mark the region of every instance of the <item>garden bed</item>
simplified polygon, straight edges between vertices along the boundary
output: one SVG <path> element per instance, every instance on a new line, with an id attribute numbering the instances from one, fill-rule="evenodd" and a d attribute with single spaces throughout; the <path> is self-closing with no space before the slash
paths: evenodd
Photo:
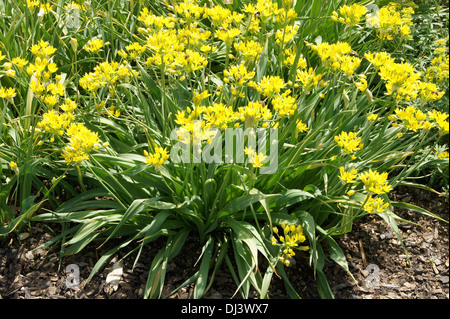
<path id="1" fill-rule="evenodd" d="M 398 215 L 417 224 L 398 223 L 412 266 L 407 265 L 407 258 L 399 242 L 384 222 L 378 217 L 371 214 L 355 224 L 353 230 L 338 240 L 348 260 L 350 271 L 358 282 L 354 283 L 341 267 L 331 262 L 327 264 L 324 270 L 336 299 L 449 299 L 449 224 L 409 211 L 397 211 Z M 123 269 L 124 273 L 116 291 L 111 284 L 106 283 L 106 278 L 117 258 L 103 268 L 84 289 L 67 288 L 66 281 L 68 277 L 65 271 L 66 265 L 73 264 L 79 265 L 81 285 L 88 276 L 99 256 L 106 252 L 110 247 L 103 247 L 98 251 L 95 244 L 91 244 L 84 253 L 63 258 L 61 266 L 58 270 L 58 249 L 34 249 L 39 245 L 50 239 L 54 235 L 42 224 L 33 224 L 31 228 L 32 234 L 20 244 L 16 236 L 11 236 L 1 243 L 0 278 L 0 297 L 6 299 L 127 299 L 142 298 L 149 267 L 154 256 L 164 244 L 162 240 L 146 246 L 133 271 L 134 254 L 126 260 Z M 169 263 L 163 297 L 180 285 L 196 271 L 195 263 L 202 249 L 197 238 L 192 237 L 188 241 L 182 253 Z M 447 220 L 449 215 L 448 204 L 443 198 L 426 191 L 404 188 L 393 197 L 414 203 Z M 305 253 L 288 271 L 292 283 L 302 297 L 306 299 L 320 298 L 316 290 L 316 285 L 312 269 L 308 265 L 308 259 Z M 210 290 L 203 298 L 224 299 L 232 298 L 237 287 L 229 271 L 223 266 Z M 269 293 L 270 299 L 288 298 L 282 281 L 274 276 Z M 193 284 L 182 288 L 168 298 L 185 299 L 192 298 Z M 368 265 L 376 265 L 379 269 L 379 283 L 370 280 L 375 274 Z M 253 293 L 251 298 L 258 298 L 257 294 Z M 234 298 L 242 298 L 237 293 Z"/>

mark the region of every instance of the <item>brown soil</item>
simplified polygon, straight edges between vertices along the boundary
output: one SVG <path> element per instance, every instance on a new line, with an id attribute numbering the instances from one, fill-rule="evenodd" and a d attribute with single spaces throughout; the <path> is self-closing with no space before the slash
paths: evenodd
<path id="1" fill-rule="evenodd" d="M 374 215 L 367 216 L 355 224 L 351 232 L 338 239 L 339 243 L 346 255 L 350 270 L 356 282 L 340 267 L 333 262 L 328 262 L 324 270 L 336 299 L 449 299 L 449 224 L 411 211 L 397 209 L 395 213 L 405 219 L 417 223 L 417 225 L 399 222 L 400 228 L 410 261 L 410 265 L 399 241 L 382 219 Z M 123 265 L 123 274 L 115 291 L 113 284 L 106 283 L 106 278 L 117 258 L 122 257 L 125 252 L 120 253 L 97 274 L 83 290 L 68 287 L 66 269 L 68 265 L 75 264 L 79 267 L 81 284 L 87 279 L 93 266 L 100 256 L 107 251 L 109 247 L 98 248 L 94 245 L 90 245 L 80 254 L 64 257 L 60 266 L 57 249 L 34 249 L 54 236 L 47 225 L 37 223 L 22 231 L 32 233 L 29 237 L 20 242 L 15 235 L 0 243 L 0 299 L 137 299 L 142 298 L 149 268 L 153 257 L 165 243 L 161 241 L 145 246 L 138 262 L 132 271 L 135 254 L 126 259 Z M 195 238 L 190 238 L 181 253 L 169 263 L 163 297 L 179 286 L 196 271 L 195 263 L 202 249 Z M 445 220 L 449 220 L 449 204 L 441 197 L 429 192 L 405 188 L 397 191 L 394 199 L 412 203 L 427 209 Z M 312 269 L 308 264 L 307 254 L 297 257 L 295 265 L 287 270 L 293 285 L 303 299 L 319 299 Z M 227 299 L 233 296 L 237 287 L 224 262 L 222 268 L 217 276 L 214 284 L 204 298 L 213 299 Z M 269 293 L 271 299 L 288 298 L 282 280 L 274 276 Z M 168 298 L 183 299 L 192 298 L 193 284 L 182 288 Z M 258 298 L 257 293 L 252 293 L 250 298 Z M 242 298 L 238 293 L 234 298 Z"/>

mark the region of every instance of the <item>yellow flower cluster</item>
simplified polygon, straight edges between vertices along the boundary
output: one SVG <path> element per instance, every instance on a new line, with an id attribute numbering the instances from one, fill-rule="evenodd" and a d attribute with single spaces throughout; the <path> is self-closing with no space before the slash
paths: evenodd
<path id="1" fill-rule="evenodd" d="M 145 7 L 137 18 L 145 24 L 147 28 L 139 28 L 138 31 L 146 36 L 146 45 L 152 54 L 146 61 L 147 66 L 155 65 L 159 68 L 164 66 L 164 71 L 171 74 L 180 75 L 183 71 L 188 73 L 203 69 L 208 63 L 206 54 L 216 48 L 206 44 L 212 35 L 211 31 L 206 31 L 199 27 L 197 19 L 203 18 L 206 11 L 204 7 L 199 6 L 193 2 L 189 1 L 185 1 L 172 8 L 179 17 L 167 17 L 157 16 L 151 13 Z M 233 39 L 228 39 L 234 37 L 228 32 L 216 33 L 216 36 L 221 37 L 230 45 Z M 176 24 L 187 24 L 184 28 L 176 29 Z M 139 47 L 135 52 L 144 52 Z M 123 51 L 120 55 L 124 55 Z"/>
<path id="2" fill-rule="evenodd" d="M 300 120 L 297 120 L 296 123 L 296 128 L 298 132 L 305 132 L 309 130 L 308 126 Z"/>
<path id="3" fill-rule="evenodd" d="M 380 174 L 376 171 L 369 170 L 359 174 L 358 178 L 362 181 L 365 186 L 366 191 L 373 194 L 379 194 L 388 193 L 392 190 L 392 186 L 388 183 L 387 179 L 389 174 L 385 172 Z"/>
<path id="4" fill-rule="evenodd" d="M 152 165 L 158 168 L 164 164 L 169 158 L 170 157 L 168 152 L 166 148 L 163 148 L 157 145 L 155 146 L 155 150 L 153 153 L 149 153 L 145 150 L 144 149 L 144 153 L 146 157 L 146 164 L 148 165 Z"/>
<path id="5" fill-rule="evenodd" d="M 263 122 L 262 127 L 268 127 L 268 121 L 272 119 L 272 113 L 267 106 L 261 103 L 257 102 L 249 102 L 246 106 L 238 108 L 237 117 L 244 123 L 244 127 L 247 128 L 258 126 L 261 121 Z"/>
<path id="6" fill-rule="evenodd" d="M 355 56 L 349 55 L 352 53 L 352 49 L 350 45 L 346 42 L 338 42 L 330 45 L 327 41 L 316 45 L 311 43 L 307 43 L 308 46 L 318 54 L 325 66 L 334 70 L 338 70 L 349 76 L 353 75 L 356 70 L 360 65 L 362 60 Z"/>
<path id="7" fill-rule="evenodd" d="M 363 209 L 369 213 L 382 213 L 389 207 L 389 203 L 385 203 L 383 198 L 378 196 L 374 199 L 373 195 L 387 194 L 392 190 L 392 186 L 388 183 L 388 172 L 380 173 L 371 169 L 360 173 L 354 168 L 347 170 L 342 165 L 339 169 L 340 173 L 338 177 L 345 184 L 354 184 L 360 181 L 364 184 L 364 188 L 367 193 L 363 206 Z M 354 194 L 355 190 L 353 189 L 346 193 L 350 196 Z"/>
<path id="8" fill-rule="evenodd" d="M 194 132 L 194 121 L 200 121 L 201 132 L 197 132 L 201 135 L 197 138 L 210 142 L 211 135 L 214 135 L 212 129 L 216 128 L 221 129 L 226 129 L 232 123 L 239 119 L 239 113 L 233 111 L 232 106 L 227 106 L 221 103 L 213 103 L 213 105 L 205 106 L 200 105 L 202 101 L 209 95 L 207 91 L 201 92 L 203 93 L 194 92 L 193 101 L 193 107 L 188 107 L 184 110 L 177 111 L 175 122 L 185 131 L 178 132 L 179 138 L 187 143 L 190 141 Z"/>
<path id="9" fill-rule="evenodd" d="M 316 74 L 312 67 L 307 70 L 296 69 L 296 76 L 295 80 L 294 87 L 301 87 L 306 94 L 310 93 L 312 91 L 316 88 L 319 87 L 323 87 L 327 85 L 327 83 L 326 82 L 322 80 L 323 74 Z"/>
<path id="10" fill-rule="evenodd" d="M 364 210 L 371 214 L 380 214 L 384 212 L 389 206 L 389 203 L 385 203 L 383 198 L 379 197 L 373 198 L 371 194 L 366 198 L 365 202 L 364 207 L 363 205 Z"/>
<path id="11" fill-rule="evenodd" d="M 285 265 L 289 266 L 292 258 L 295 254 L 294 250 L 306 251 L 311 248 L 308 246 L 301 246 L 299 245 L 307 240 L 303 233 L 303 229 L 301 225 L 287 224 L 284 222 L 281 224 L 282 234 L 280 234 L 278 227 L 273 227 L 272 231 L 275 234 L 271 236 L 272 245 L 281 247 L 281 252 L 282 254 L 279 260 Z"/>
<path id="12" fill-rule="evenodd" d="M 438 46 L 433 53 L 437 55 L 433 59 L 430 66 L 427 69 L 426 73 L 426 77 L 429 81 L 434 82 L 448 82 L 449 76 L 449 64 L 448 43 L 449 37 L 447 36 L 446 38 L 435 41 L 434 45 Z"/>
<path id="13" fill-rule="evenodd" d="M 447 151 L 442 151 L 444 152 L 440 152 L 436 153 L 436 155 L 440 160 L 444 160 L 449 161 L 449 152 Z"/>
<path id="14" fill-rule="evenodd" d="M 125 59 L 129 58 L 134 59 L 138 58 L 146 51 L 146 47 L 141 45 L 137 42 L 133 42 L 133 43 L 126 46 L 125 45 L 125 50 L 122 49 L 117 52 L 119 55 Z"/>
<path id="15" fill-rule="evenodd" d="M 416 72 L 411 64 L 407 62 L 396 63 L 394 59 L 388 53 L 384 52 L 375 53 L 369 52 L 365 54 L 365 58 L 377 69 L 380 76 L 386 83 L 386 95 L 394 95 L 397 100 L 410 101 L 419 97 L 423 104 L 432 101 L 440 100 L 445 93 L 444 91 L 439 92 L 436 84 L 434 83 L 421 81 L 422 74 L 420 72 Z"/>
<path id="16" fill-rule="evenodd" d="M 283 64 L 290 66 L 293 66 L 297 53 L 296 49 L 294 46 L 293 48 L 289 48 L 284 50 L 284 57 Z M 301 55 L 300 54 L 297 64 L 297 72 L 301 69 L 305 69 L 307 66 L 307 62 L 305 58 Z"/>
<path id="17" fill-rule="evenodd" d="M 81 87 L 90 92 L 95 93 L 99 89 L 103 87 L 107 87 L 110 93 L 114 93 L 114 89 L 119 83 L 128 82 L 132 76 L 137 76 L 137 72 L 129 68 L 128 65 L 122 64 L 117 63 L 119 62 L 101 62 L 94 68 L 94 72 L 87 73 L 81 78 L 79 83 Z"/>
<path id="18" fill-rule="evenodd" d="M 227 106 L 221 103 L 215 103 L 211 106 L 209 106 L 204 109 L 204 113 L 203 118 L 206 122 L 205 126 L 207 129 L 212 128 L 217 128 L 224 129 L 228 128 L 230 123 L 236 120 L 236 115 L 231 106 Z"/>
<path id="19" fill-rule="evenodd" d="M 12 103 L 14 102 L 13 99 L 17 94 L 15 88 L 6 88 L 2 86 L 1 88 L 0 86 L 0 98 L 2 98 Z"/>
<path id="20" fill-rule="evenodd" d="M 283 29 L 282 30 L 278 29 L 275 35 L 276 43 L 285 45 L 291 41 L 293 39 L 297 32 L 299 27 L 297 25 L 293 26 L 287 26 Z"/>
<path id="21" fill-rule="evenodd" d="M 412 15 L 414 14 L 414 10 L 411 6 L 407 5 L 404 7 L 399 3 L 392 2 L 387 5 L 382 7 L 374 18 L 373 24 L 376 28 L 378 33 L 378 38 L 385 40 L 393 40 L 396 36 L 400 36 L 402 38 L 410 39 L 411 37 L 410 33 L 411 33 L 410 27 L 413 23 L 412 22 Z"/>
<path id="22" fill-rule="evenodd" d="M 358 171 L 354 168 L 352 168 L 348 171 L 346 171 L 344 166 L 339 167 L 340 173 L 339 177 L 344 184 L 349 183 L 355 183 L 358 176 Z"/>
<path id="23" fill-rule="evenodd" d="M 256 153 L 256 151 L 252 149 L 251 145 L 250 147 L 245 147 L 244 151 L 247 156 L 248 154 L 248 160 L 253 166 L 254 167 L 259 167 L 263 166 L 262 160 L 263 161 L 268 157 L 266 156 L 260 152 L 261 153 Z"/>
<path id="24" fill-rule="evenodd" d="M 343 152 L 350 154 L 354 153 L 363 148 L 364 144 L 362 143 L 361 142 L 361 138 L 357 136 L 358 135 L 354 132 L 348 132 L 343 131 L 339 135 L 334 137 L 335 142 L 339 145 Z"/>
<path id="25" fill-rule="evenodd" d="M 388 117 L 390 121 L 393 121 L 392 125 L 395 126 L 403 125 L 407 129 L 415 132 L 422 129 L 428 130 L 435 126 L 439 130 L 440 134 L 447 134 L 449 131 L 448 113 L 444 113 L 434 110 L 430 111 L 426 114 L 420 110 L 413 106 L 409 106 L 405 108 L 396 108 L 395 113 Z"/>
<path id="26" fill-rule="evenodd" d="M 61 114 L 56 111 L 52 110 L 43 114 L 43 119 L 37 124 L 38 128 L 44 129 L 45 131 L 54 135 L 63 135 L 66 129 L 71 123 L 75 119 L 71 113 L 63 113 Z"/>
<path id="27" fill-rule="evenodd" d="M 97 150 L 101 147 L 97 132 L 94 133 L 81 123 L 73 123 L 66 129 L 66 134 L 69 140 L 68 145 L 64 147 L 62 155 L 68 165 L 69 163 L 75 162 L 79 163 L 85 160 L 89 160 L 89 154 L 93 149 Z"/>
<path id="28" fill-rule="evenodd" d="M 104 46 L 109 44 L 109 42 L 103 43 L 103 40 L 101 39 L 90 39 L 85 45 L 83 48 L 84 50 L 88 52 L 95 53 L 99 52 Z"/>
<path id="29" fill-rule="evenodd" d="M 435 125 L 439 130 L 440 134 L 444 135 L 449 133 L 449 124 L 448 120 L 449 114 L 434 110 L 427 113 L 429 118 L 434 121 Z"/>
<path id="30" fill-rule="evenodd" d="M 359 23 L 361 18 L 367 13 L 367 8 L 356 3 L 350 6 L 346 5 L 344 5 L 339 8 L 339 15 L 337 11 L 333 11 L 331 19 L 334 21 L 338 21 L 342 23 L 344 23 L 351 26 L 355 25 Z"/>
<path id="31" fill-rule="evenodd" d="M 226 83 L 231 85 L 231 91 L 233 95 L 238 95 L 243 96 L 242 87 L 246 83 L 250 80 L 254 78 L 256 72 L 252 71 L 248 71 L 244 63 L 237 65 L 233 65 L 229 67 L 229 69 L 223 71 L 224 79 L 222 80 Z"/>
<path id="32" fill-rule="evenodd" d="M 271 102 L 273 108 L 277 113 L 280 117 L 288 116 L 292 116 L 297 108 L 297 103 L 295 98 L 290 95 L 291 94 L 291 90 L 286 90 L 285 92 L 281 94 L 274 97 Z"/>
<path id="33" fill-rule="evenodd" d="M 262 48 L 261 44 L 258 43 L 253 40 L 250 40 L 246 41 L 240 41 L 234 44 L 234 48 L 241 54 L 243 60 L 248 61 L 253 61 L 258 59 L 263 48 Z"/>
<path id="34" fill-rule="evenodd" d="M 257 83 L 253 81 L 249 82 L 249 86 L 256 88 L 258 92 L 262 93 L 262 95 L 269 98 L 273 96 L 274 94 L 279 93 L 286 87 L 286 83 L 284 81 L 280 76 L 268 75 L 269 76 L 264 76 L 259 83 Z"/>

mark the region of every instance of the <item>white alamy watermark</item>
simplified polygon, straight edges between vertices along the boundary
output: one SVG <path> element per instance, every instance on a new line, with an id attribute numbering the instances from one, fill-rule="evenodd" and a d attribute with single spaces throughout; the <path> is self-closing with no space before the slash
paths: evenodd
<path id="1" fill-rule="evenodd" d="M 378 6 L 374 4 L 369 4 L 367 5 L 366 6 L 367 11 L 366 18 L 366 27 L 369 28 L 379 28 L 379 12 L 380 10 Z"/>
<path id="2" fill-rule="evenodd" d="M 202 129 L 201 121 L 193 121 L 192 132 L 182 128 L 177 128 L 170 133 L 170 139 L 179 141 L 172 146 L 170 153 L 170 160 L 174 163 L 199 163 L 204 162 L 208 164 L 213 163 L 234 163 L 243 164 L 247 158 L 248 163 L 255 164 L 261 162 L 259 169 L 261 174 L 272 174 L 276 172 L 278 167 L 278 128 L 227 128 L 223 130 L 215 128 Z M 206 139 L 207 143 L 203 143 Z"/>
<path id="3" fill-rule="evenodd" d="M 71 289 L 79 289 L 80 285 L 80 270 L 78 265 L 74 264 L 68 264 L 66 268 L 66 276 L 67 274 L 65 285 L 66 283 L 66 288 Z"/>

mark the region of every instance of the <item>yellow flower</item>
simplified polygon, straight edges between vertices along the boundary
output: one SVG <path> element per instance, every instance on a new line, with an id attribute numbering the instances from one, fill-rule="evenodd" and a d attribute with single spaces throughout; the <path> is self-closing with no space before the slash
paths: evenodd
<path id="1" fill-rule="evenodd" d="M 355 83 L 355 86 L 362 92 L 366 91 L 367 87 L 367 81 L 365 76 L 361 75 L 360 74 L 359 79 L 360 81 Z"/>
<path id="2" fill-rule="evenodd" d="M 43 114 L 43 119 L 36 125 L 40 128 L 45 130 L 45 131 L 55 135 L 63 135 L 65 130 L 75 118 L 69 113 L 65 113 L 61 114 L 55 111 L 50 111 Z"/>
<path id="3" fill-rule="evenodd" d="M 242 86 L 247 82 L 253 78 L 255 76 L 256 72 L 252 71 L 250 73 L 244 63 L 242 63 L 238 65 L 233 65 L 229 67 L 229 69 L 223 71 L 224 77 L 224 82 L 233 84 L 237 86 Z"/>
<path id="4" fill-rule="evenodd" d="M 315 72 L 312 67 L 307 70 L 303 70 L 297 69 L 296 73 L 296 77 L 294 87 L 298 87 L 301 86 L 306 93 L 310 92 L 315 88 L 321 85 L 321 80 L 323 76 L 322 74 L 315 74 Z"/>
<path id="5" fill-rule="evenodd" d="M 365 53 L 364 57 L 377 68 L 381 67 L 382 65 L 389 64 L 394 62 L 394 60 L 389 53 L 385 52 L 371 53 L 373 52 L 368 52 L 366 53 Z"/>
<path id="6" fill-rule="evenodd" d="M 415 132 L 420 129 L 429 128 L 429 125 L 427 119 L 427 115 L 420 110 L 417 109 L 413 106 L 409 106 L 403 109 L 398 107 L 395 111 L 395 115 L 391 116 L 390 119 L 399 119 L 402 123 L 404 127 Z M 397 123 L 393 123 L 393 126 L 395 126 Z"/>
<path id="7" fill-rule="evenodd" d="M 244 107 L 239 107 L 238 109 L 237 116 L 241 121 L 245 123 L 245 128 L 250 128 L 257 125 L 261 121 L 267 121 L 272 119 L 272 112 L 268 109 L 266 105 L 262 105 L 261 103 L 257 102 L 250 102 Z"/>
<path id="8" fill-rule="evenodd" d="M 284 29 L 280 30 L 280 29 L 276 31 L 275 37 L 276 41 L 277 44 L 281 44 L 285 45 L 290 42 L 297 33 L 299 27 L 296 25 L 294 26 L 286 26 Z"/>
<path id="9" fill-rule="evenodd" d="M 166 148 L 162 148 L 162 147 L 156 145 L 154 153 L 148 153 L 145 149 L 144 151 L 145 157 L 146 155 L 146 164 L 155 166 L 157 168 L 161 166 L 168 160 L 170 156 Z"/>
<path id="10" fill-rule="evenodd" d="M 241 34 L 241 32 L 239 29 L 235 28 L 233 28 L 229 29 L 221 28 L 215 33 L 216 37 L 223 41 L 226 45 L 228 47 L 230 47 L 232 44 L 235 38 Z"/>
<path id="11" fill-rule="evenodd" d="M 400 36 L 402 38 L 410 39 L 411 37 L 410 33 L 411 33 L 410 27 L 412 26 L 412 15 L 414 14 L 414 10 L 411 6 L 402 7 L 403 4 L 392 2 L 387 5 L 383 7 L 377 12 L 377 16 L 375 17 L 376 23 L 374 26 L 377 28 L 378 34 L 378 38 L 386 40 L 393 40 L 396 36 Z"/>
<path id="12" fill-rule="evenodd" d="M 436 153 L 437 157 L 441 160 L 447 160 L 448 162 L 449 158 L 449 153 L 448 151 L 444 151 L 442 152 Z"/>
<path id="13" fill-rule="evenodd" d="M 110 89 L 112 89 L 120 82 L 124 81 L 127 82 L 132 75 L 137 76 L 136 71 L 130 70 L 127 65 L 114 62 L 102 62 L 95 67 L 93 72 L 88 73 L 83 76 L 80 80 L 79 84 L 86 90 L 94 92 L 100 88 L 106 86 Z"/>
<path id="14" fill-rule="evenodd" d="M 209 94 L 207 90 L 206 90 L 201 93 L 199 93 L 196 91 L 193 92 L 193 101 L 195 106 L 198 107 L 204 99 L 205 99 L 211 95 L 212 94 Z"/>
<path id="15" fill-rule="evenodd" d="M 248 40 L 246 41 L 240 41 L 234 44 L 234 48 L 241 54 L 243 60 L 249 60 L 253 61 L 258 59 L 261 52 L 263 48 L 262 48 L 261 44 L 258 43 L 253 40 Z"/>
<path id="16" fill-rule="evenodd" d="M 375 122 L 373 121 L 377 120 L 378 116 L 378 114 L 373 114 L 375 113 L 371 114 L 368 116 L 367 115 L 367 120 L 371 122 Z"/>
<path id="17" fill-rule="evenodd" d="M 366 199 L 366 203 L 364 205 L 364 210 L 371 214 L 378 214 L 382 213 L 389 207 L 389 203 L 385 203 L 383 198 L 379 197 L 373 198 L 372 195 L 368 195 Z"/>
<path id="18" fill-rule="evenodd" d="M 344 21 L 342 22 L 348 25 L 355 25 L 359 23 L 361 18 L 367 13 L 367 11 L 366 7 L 355 3 L 356 4 L 350 5 L 352 6 L 344 5 L 339 8 L 339 12 L 340 16 L 343 20 L 340 20 L 337 12 L 333 11 L 332 18 L 333 21 Z"/>
<path id="19" fill-rule="evenodd" d="M 208 63 L 207 59 L 201 54 L 195 51 L 188 49 L 183 53 L 185 54 L 179 54 L 175 55 L 175 60 L 174 62 L 179 65 L 187 72 L 191 72 L 199 70 L 206 66 Z"/>
<path id="20" fill-rule="evenodd" d="M 141 46 L 138 42 L 135 42 L 131 44 L 126 46 L 125 48 L 131 58 L 136 58 L 143 54 L 146 50 L 146 48 L 145 46 Z"/>
<path id="21" fill-rule="evenodd" d="M 235 121 L 236 115 L 231 106 L 226 106 L 221 103 L 215 103 L 211 106 L 206 107 L 204 113 L 203 118 L 206 122 L 205 127 L 208 128 L 214 127 L 223 129 L 227 128 L 229 123 Z"/>
<path id="22" fill-rule="evenodd" d="M 339 135 L 334 137 L 335 142 L 338 144 L 345 153 L 350 154 L 355 152 L 363 148 L 364 144 L 361 143 L 361 138 L 356 136 L 358 135 L 354 132 L 341 132 L 341 134 Z"/>
<path id="23" fill-rule="evenodd" d="M 6 88 L 2 86 L 1 88 L 0 86 L 0 98 L 6 99 L 7 100 L 11 103 L 13 103 L 13 99 L 17 94 L 15 88 Z"/>
<path id="24" fill-rule="evenodd" d="M 65 112 L 69 113 L 73 113 L 73 112 L 77 107 L 77 103 L 74 101 L 70 99 L 65 99 L 65 103 L 60 106 L 61 109 Z"/>
<path id="25" fill-rule="evenodd" d="M 450 116 L 446 113 L 442 113 L 438 111 L 434 110 L 429 112 L 428 113 L 428 117 L 433 120 L 434 120 L 441 134 L 445 134 L 449 133 L 449 123 L 447 119 Z"/>
<path id="26" fill-rule="evenodd" d="M 347 183 L 355 183 L 358 176 L 358 171 L 354 168 L 353 167 L 350 171 L 346 171 L 344 166 L 343 168 L 343 166 L 339 168 L 340 172 L 339 178 L 340 178 L 342 182 Z"/>
<path id="27" fill-rule="evenodd" d="M 338 70 L 344 73 L 349 76 L 353 74 L 359 66 L 362 60 L 357 57 L 349 55 L 352 51 L 351 46 L 346 42 L 338 42 L 334 44 L 329 44 L 328 42 L 324 42 L 317 45 L 307 43 L 307 47 L 308 46 L 317 53 L 326 67 L 334 70 Z"/>
<path id="28" fill-rule="evenodd" d="M 260 84 L 253 84 L 258 91 L 263 94 L 263 96 L 271 98 L 275 93 L 280 93 L 281 90 L 285 88 L 286 84 L 282 78 L 278 76 L 268 75 L 270 76 L 264 76 L 259 83 Z"/>
<path id="29" fill-rule="evenodd" d="M 387 182 L 388 173 L 385 172 L 380 174 L 376 171 L 370 170 L 359 174 L 359 178 L 364 184 L 367 191 L 371 193 L 377 194 L 388 193 L 392 190 L 392 186 Z"/>
<path id="30" fill-rule="evenodd" d="M 41 40 L 37 43 L 39 44 L 33 45 L 30 49 L 30 50 L 33 54 L 42 59 L 47 59 L 56 52 L 56 49 L 47 42 L 42 40 Z"/>
<path id="31" fill-rule="evenodd" d="M 93 132 L 80 123 L 74 123 L 69 126 L 65 132 L 69 139 L 69 143 L 64 147 L 62 155 L 68 165 L 73 162 L 79 163 L 89 159 L 89 154 L 92 150 L 97 149 L 101 146 L 99 138 L 97 132 Z"/>
<path id="32" fill-rule="evenodd" d="M 85 51 L 93 53 L 97 53 L 102 47 L 109 44 L 109 42 L 103 43 L 103 40 L 101 39 L 90 39 L 85 45 L 83 48 Z"/>
<path id="33" fill-rule="evenodd" d="M 285 116 L 292 116 L 297 108 L 297 106 L 295 98 L 290 95 L 291 91 L 287 89 L 283 94 L 275 96 L 272 100 L 272 105 L 274 110 L 278 112 L 278 115 L 282 117 Z"/>
<path id="34" fill-rule="evenodd" d="M 303 233 L 303 229 L 301 225 L 287 224 L 284 222 L 280 225 L 284 235 L 280 235 L 277 227 L 273 227 L 273 233 L 277 236 L 272 236 L 271 239 L 272 245 L 279 246 L 282 254 L 279 259 L 282 263 L 289 267 L 290 263 L 290 259 L 295 255 L 294 249 L 297 250 L 304 251 L 309 250 L 309 246 L 301 246 L 299 245 L 306 241 L 306 238 Z"/>
<path id="35" fill-rule="evenodd" d="M 300 132 L 305 132 L 309 130 L 309 129 L 306 124 L 304 124 L 301 120 L 297 120 L 296 123 L 296 129 Z"/>
<path id="36" fill-rule="evenodd" d="M 19 171 L 17 163 L 13 161 L 12 160 L 9 164 L 10 168 L 13 170 L 16 175 L 19 175 Z"/>
<path id="37" fill-rule="evenodd" d="M 444 96 L 445 92 L 446 91 L 443 91 L 439 92 L 438 89 L 437 84 L 433 83 L 420 82 L 418 86 L 418 90 L 420 90 L 420 97 L 421 101 L 425 103 L 431 101 L 435 101 L 440 99 Z"/>
<path id="38" fill-rule="evenodd" d="M 247 154 L 249 159 L 249 164 L 250 162 L 253 166 L 254 167 L 259 167 L 263 166 L 262 160 L 263 161 L 268 157 L 261 153 L 259 153 L 257 154 L 255 150 L 254 150 L 250 147 L 246 147 L 244 150 L 245 154 Z"/>

